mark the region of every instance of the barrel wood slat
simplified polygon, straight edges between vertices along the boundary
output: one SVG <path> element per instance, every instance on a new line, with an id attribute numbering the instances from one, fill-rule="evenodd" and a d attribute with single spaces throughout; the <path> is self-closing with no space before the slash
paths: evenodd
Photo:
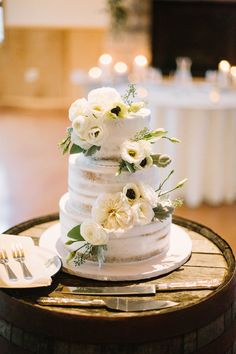
<path id="1" fill-rule="evenodd" d="M 130 353 L 141 354 L 189 354 L 193 353 L 204 354 L 236 354 L 236 289 L 235 260 L 232 252 L 228 244 L 211 230 L 204 226 L 179 217 L 174 217 L 174 222 L 187 230 L 193 242 L 193 253 L 188 262 L 177 270 L 160 278 L 151 279 L 142 283 L 153 283 L 183 280 L 212 279 L 220 279 L 221 285 L 217 290 L 207 290 L 160 292 L 151 298 L 170 299 L 181 303 L 177 307 L 163 310 L 138 313 L 121 313 L 105 309 L 65 308 L 42 307 L 35 303 L 37 297 L 44 295 L 55 294 L 55 289 L 58 284 L 87 286 L 91 285 L 102 286 L 115 285 L 111 282 L 102 282 L 79 278 L 62 272 L 56 276 L 51 287 L 38 289 L 0 290 L 0 338 L 1 354 L 26 354 L 30 353 L 59 354 L 98 354 L 126 354 Z M 36 243 L 42 232 L 58 220 L 58 215 L 54 214 L 25 222 L 10 229 L 5 233 L 32 236 Z M 133 284 L 133 282 L 118 282 L 122 284 Z M 94 298 L 91 296 L 81 296 L 81 298 Z"/>

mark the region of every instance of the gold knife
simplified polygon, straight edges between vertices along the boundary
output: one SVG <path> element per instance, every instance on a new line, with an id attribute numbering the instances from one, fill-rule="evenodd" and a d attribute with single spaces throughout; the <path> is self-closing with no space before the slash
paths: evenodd
<path id="1" fill-rule="evenodd" d="M 76 287 L 72 286 L 65 286 L 61 285 L 54 291 L 67 294 L 86 295 L 108 296 L 137 295 L 155 295 L 157 291 L 171 291 L 200 290 L 204 290 L 215 289 L 221 284 L 218 279 L 211 279 L 209 280 L 184 281 L 168 282 L 161 282 L 154 284 L 139 284 L 127 286 L 113 286 L 105 287 L 101 286 L 97 287 L 86 287 L 80 286 Z"/>
<path id="2" fill-rule="evenodd" d="M 50 297 L 41 297 L 37 299 L 38 304 L 45 306 L 50 306 L 83 307 L 91 307 L 95 308 L 106 307 L 113 310 L 128 312 L 144 311 L 153 310 L 158 310 L 178 305 L 179 303 L 171 301 L 159 300 L 136 300 L 116 297 L 104 299 L 95 299 L 91 300 L 74 298 Z"/>

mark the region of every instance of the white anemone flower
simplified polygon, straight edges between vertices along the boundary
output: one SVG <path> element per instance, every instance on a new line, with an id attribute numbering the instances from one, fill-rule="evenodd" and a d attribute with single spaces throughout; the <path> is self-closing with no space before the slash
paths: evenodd
<path id="1" fill-rule="evenodd" d="M 136 165 L 136 164 L 140 164 L 142 160 L 144 160 L 146 156 L 145 150 L 143 146 L 139 141 L 137 142 L 129 140 L 127 140 L 122 143 L 120 151 L 121 151 L 121 157 L 123 160 L 128 162 L 132 164 L 132 163 Z"/>
<path id="2" fill-rule="evenodd" d="M 140 197 L 140 191 L 138 185 L 134 183 L 129 183 L 125 185 L 123 189 L 123 193 L 126 197 L 127 198 L 129 203 L 132 204 L 137 201 Z"/>
<path id="3" fill-rule="evenodd" d="M 107 244 L 109 240 L 109 236 L 107 232 L 98 224 L 95 222 L 91 220 L 85 220 L 81 225 L 80 231 L 82 236 L 83 236 L 84 240 L 93 245 L 97 245 L 95 246 L 101 245 L 105 245 Z"/>
<path id="4" fill-rule="evenodd" d="M 141 199 L 135 203 L 134 204 L 132 207 L 134 214 L 134 220 L 136 224 L 142 225 L 149 224 L 152 220 L 154 217 L 154 212 L 151 206 L 147 201 Z"/>
<path id="5" fill-rule="evenodd" d="M 131 207 L 128 202 L 125 196 L 120 192 L 115 193 L 107 193 L 99 195 L 95 203 L 92 208 L 92 218 L 105 229 L 110 231 L 125 230 L 133 226 L 133 216 Z"/>

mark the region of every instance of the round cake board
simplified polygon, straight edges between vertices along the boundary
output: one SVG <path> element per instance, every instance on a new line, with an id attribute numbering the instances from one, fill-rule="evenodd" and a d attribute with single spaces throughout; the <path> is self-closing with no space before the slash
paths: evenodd
<path id="1" fill-rule="evenodd" d="M 60 238 L 60 224 L 57 223 L 46 230 L 40 238 L 39 245 L 52 251 L 61 257 L 63 265 L 63 271 L 80 277 L 105 281 L 116 281 L 141 280 L 159 276 L 170 272 L 178 268 L 186 262 L 191 255 L 192 245 L 191 239 L 184 229 L 172 223 L 170 234 L 170 247 L 168 251 L 165 255 L 158 255 L 143 261 L 128 263 L 104 263 L 100 269 L 96 263 L 86 262 L 79 267 L 74 265 L 73 261 L 68 263 L 65 261 L 68 251 Z"/>

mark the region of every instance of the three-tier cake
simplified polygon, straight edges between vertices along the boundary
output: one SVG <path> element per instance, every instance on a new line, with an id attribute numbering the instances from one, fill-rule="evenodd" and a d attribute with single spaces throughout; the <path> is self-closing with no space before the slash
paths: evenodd
<path id="1" fill-rule="evenodd" d="M 150 130 L 150 110 L 144 107 L 143 102 L 135 102 L 135 87 L 131 84 L 125 95 L 121 97 L 115 89 L 107 87 L 93 90 L 88 94 L 88 98 L 79 99 L 72 104 L 69 110 L 71 125 L 67 130 L 67 135 L 61 144 L 64 152 L 70 151 L 69 164 L 69 175 L 68 192 L 61 197 L 60 204 L 60 244 L 64 246 L 66 257 L 64 263 L 65 267 L 73 268 L 73 274 L 77 269 L 80 276 L 85 263 L 99 270 L 109 266 L 116 267 L 141 263 L 155 258 L 162 259 L 169 251 L 172 214 L 175 207 L 179 205 L 179 201 L 170 199 L 168 190 L 165 190 L 165 183 L 174 171 L 169 172 L 164 180 L 160 182 L 158 170 L 165 167 L 171 162 L 170 156 L 152 153 L 152 145 L 158 143 L 158 139 L 168 139 L 171 143 L 180 142 L 176 138 L 168 136 L 166 131 L 162 128 Z M 182 186 L 185 181 L 181 181 L 171 191 Z"/>

